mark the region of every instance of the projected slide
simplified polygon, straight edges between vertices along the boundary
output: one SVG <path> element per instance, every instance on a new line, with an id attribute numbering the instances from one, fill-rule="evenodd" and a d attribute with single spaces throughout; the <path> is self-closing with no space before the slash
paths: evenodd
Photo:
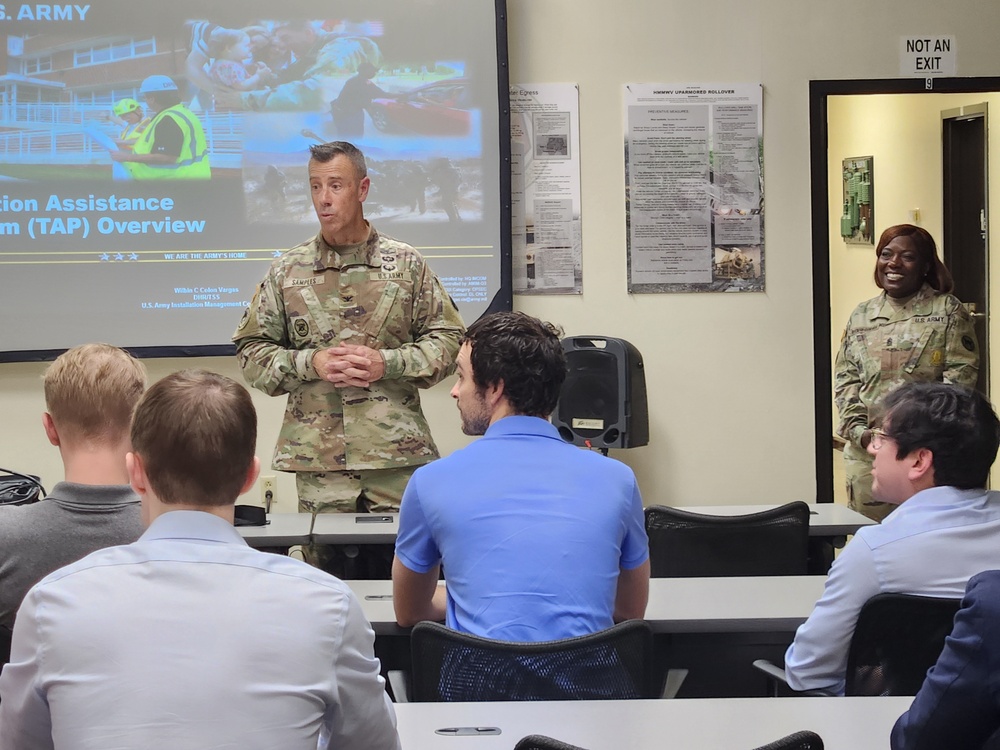
<path id="1" fill-rule="evenodd" d="M 314 0 L 143 3 L 105 0 L 80 5 L 0 4 L 0 321 L 11 322 L 0 340 L 0 357 L 9 361 L 94 340 L 173 353 L 226 344 L 271 260 L 319 231 L 307 184 L 308 146 L 320 142 L 349 139 L 365 152 L 372 184 L 364 214 L 381 232 L 417 246 L 441 278 L 469 323 L 485 311 L 501 288 L 501 137 L 499 92 L 506 92 L 494 0 L 438 0 L 331 3 Z"/>

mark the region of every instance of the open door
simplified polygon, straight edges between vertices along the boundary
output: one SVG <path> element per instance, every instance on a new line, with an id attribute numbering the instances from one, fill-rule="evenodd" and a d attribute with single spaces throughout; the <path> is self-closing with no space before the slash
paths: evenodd
<path id="1" fill-rule="evenodd" d="M 988 93 L 1000 91 L 1000 77 L 936 78 L 929 85 L 926 79 L 812 80 L 809 89 L 811 212 L 812 216 L 814 371 L 816 502 L 834 502 L 833 478 L 834 472 L 832 381 L 830 286 L 830 235 L 829 168 L 828 97 L 843 95 L 888 94 Z M 965 274 L 956 267 L 957 258 L 945 256 L 956 278 Z M 965 288 L 955 290 L 962 301 L 971 301 L 975 298 Z M 988 341 L 985 328 L 986 318 L 981 318 L 980 345 Z M 980 377 L 987 377 L 988 355 L 984 348 L 981 358 L 985 366 Z M 958 247 L 958 241 L 942 238 L 943 248 Z M 985 283 L 987 274 L 979 273 L 980 280 Z M 985 244 L 982 253 L 985 262 Z"/>
<path id="2" fill-rule="evenodd" d="M 955 283 L 954 295 L 966 303 L 973 315 L 980 349 L 980 365 L 977 389 L 989 396 L 989 334 L 988 189 L 987 103 L 942 111 L 943 163 L 943 218 L 944 222 L 943 259 L 953 275 Z"/>

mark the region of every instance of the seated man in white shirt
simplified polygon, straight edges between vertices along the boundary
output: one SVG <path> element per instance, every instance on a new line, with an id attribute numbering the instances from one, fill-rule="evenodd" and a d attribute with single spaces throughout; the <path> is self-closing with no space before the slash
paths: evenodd
<path id="1" fill-rule="evenodd" d="M 11 660 L 0 675 L 0 750 L 77 748 L 175 750 L 230 747 L 314 750 L 318 747 L 399 749 L 395 720 L 373 652 L 374 635 L 355 598 L 344 583 L 300 561 L 251 549 L 233 527 L 235 500 L 257 480 L 256 415 L 248 391 L 231 379 L 206 371 L 182 371 L 153 384 L 138 405 L 131 427 L 132 452 L 126 457 L 132 486 L 141 498 L 146 532 L 133 544 L 100 550 L 47 576 L 27 593 L 15 622 Z"/>
<path id="2" fill-rule="evenodd" d="M 964 387 L 939 383 L 908 383 L 891 392 L 883 399 L 883 428 L 874 431 L 868 449 L 873 455 L 873 498 L 900 506 L 881 525 L 861 528 L 833 563 L 823 594 L 807 621 L 799 629 L 785 656 L 785 673 L 790 686 L 797 690 L 825 688 L 843 694 L 849 645 L 861 607 L 870 597 L 887 592 L 960 599 L 970 578 L 983 570 L 1000 567 L 1000 494 L 984 489 L 1000 443 L 1000 423 L 985 396 Z"/>

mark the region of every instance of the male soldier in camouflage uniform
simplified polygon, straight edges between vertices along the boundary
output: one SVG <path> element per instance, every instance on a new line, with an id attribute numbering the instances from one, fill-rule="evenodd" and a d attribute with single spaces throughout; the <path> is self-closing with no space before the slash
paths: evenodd
<path id="1" fill-rule="evenodd" d="M 844 454 L 850 508 L 880 522 L 896 506 L 872 500 L 872 457 L 867 451 L 872 428 L 870 409 L 899 384 L 910 381 L 937 381 L 974 387 L 977 382 L 979 355 L 973 323 L 964 305 L 948 292 L 953 287 L 950 274 L 938 258 L 933 240 L 925 230 L 911 225 L 899 225 L 885 230 L 877 248 L 876 282 L 884 293 L 859 305 L 849 319 L 836 360 L 834 380 L 835 399 L 840 418 L 837 432 L 847 441 Z"/>
<path id="2" fill-rule="evenodd" d="M 434 385 L 452 372 L 464 327 L 455 304 L 415 248 L 379 234 L 362 216 L 370 184 L 363 155 L 353 144 L 338 141 L 310 147 L 309 183 L 321 233 L 275 259 L 234 335 L 240 364 L 247 382 L 271 395 L 290 394 L 272 465 L 276 469 L 295 472 L 300 512 L 396 512 L 408 478 L 417 467 L 439 457 L 420 406 L 418 388 Z M 329 550 L 310 550 L 311 561 L 341 574 Z"/>

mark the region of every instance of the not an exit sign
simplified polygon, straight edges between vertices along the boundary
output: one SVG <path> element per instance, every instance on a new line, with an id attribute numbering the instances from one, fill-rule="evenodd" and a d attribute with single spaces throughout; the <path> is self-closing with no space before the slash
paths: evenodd
<path id="1" fill-rule="evenodd" d="M 954 36 L 907 36 L 900 39 L 900 75 L 906 77 L 953 77 L 957 75 L 957 48 Z"/>

